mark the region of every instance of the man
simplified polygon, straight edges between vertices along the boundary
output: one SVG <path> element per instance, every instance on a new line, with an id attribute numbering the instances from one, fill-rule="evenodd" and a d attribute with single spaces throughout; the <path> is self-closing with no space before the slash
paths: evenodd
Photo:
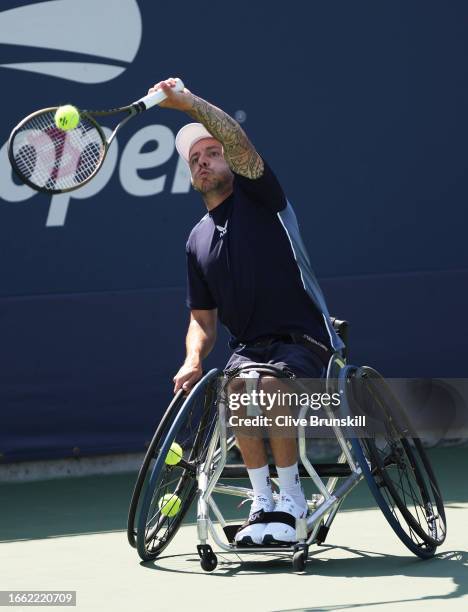
<path id="1" fill-rule="evenodd" d="M 214 347 L 218 317 L 231 333 L 230 347 L 235 349 L 225 369 L 249 362 L 272 363 L 302 378 L 322 377 L 331 352 L 343 346 L 332 327 L 324 299 L 310 266 L 309 260 L 300 236 L 295 215 L 272 171 L 255 149 L 238 123 L 223 111 L 188 91 L 174 92 L 175 78 L 156 83 L 150 92 L 163 89 L 167 97 L 159 106 L 184 111 L 197 122 L 183 126 L 176 138 L 177 151 L 189 165 L 193 187 L 201 194 L 208 212 L 192 230 L 186 246 L 188 273 L 188 306 L 191 312 L 186 342 L 186 360 L 174 378 L 175 390 L 189 390 L 202 375 L 202 361 Z M 298 475 L 296 439 L 270 437 L 270 444 L 277 469 L 280 488 L 278 502 L 274 504 L 264 443 L 261 437 L 238 435 L 237 439 L 252 485 L 254 496 L 248 520 L 236 535 L 236 543 L 243 545 L 295 542 L 295 519 L 307 516 L 307 506 Z M 266 523 L 261 516 L 272 511 L 281 512 L 277 521 Z M 268 379 L 262 389 L 268 389 Z"/>

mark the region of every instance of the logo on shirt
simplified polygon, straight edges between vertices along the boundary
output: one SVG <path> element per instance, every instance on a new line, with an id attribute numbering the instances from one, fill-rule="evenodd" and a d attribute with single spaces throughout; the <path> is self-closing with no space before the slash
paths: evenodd
<path id="1" fill-rule="evenodd" d="M 217 226 L 215 227 L 219 230 L 220 234 L 220 237 L 223 237 L 227 232 L 228 219 L 226 222 L 224 226 L 215 225 Z"/>

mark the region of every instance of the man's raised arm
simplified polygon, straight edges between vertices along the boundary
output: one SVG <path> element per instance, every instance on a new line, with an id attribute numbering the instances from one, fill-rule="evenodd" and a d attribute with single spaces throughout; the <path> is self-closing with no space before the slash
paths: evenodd
<path id="1" fill-rule="evenodd" d="M 166 93 L 167 99 L 160 104 L 161 107 L 171 108 L 185 112 L 197 121 L 203 124 L 207 129 L 223 146 L 225 159 L 233 172 L 253 180 L 262 176 L 264 168 L 263 160 L 257 152 L 242 128 L 233 118 L 223 111 L 205 100 L 196 96 L 186 89 L 181 92 L 176 92 L 172 89 L 175 85 L 175 79 L 168 79 L 158 83 L 150 89 L 149 93 L 162 89 Z"/>

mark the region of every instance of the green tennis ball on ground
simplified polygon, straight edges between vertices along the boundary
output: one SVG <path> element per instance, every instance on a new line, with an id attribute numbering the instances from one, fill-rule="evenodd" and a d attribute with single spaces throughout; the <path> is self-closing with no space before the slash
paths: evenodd
<path id="1" fill-rule="evenodd" d="M 65 105 L 58 108 L 55 114 L 54 118 L 56 126 L 60 129 L 66 131 L 71 130 L 77 127 L 79 123 L 80 119 L 80 115 L 78 109 L 72 105 Z"/>
<path id="2" fill-rule="evenodd" d="M 177 465 L 183 457 L 183 450 L 181 446 L 176 442 L 172 442 L 171 446 L 165 459 L 165 463 L 168 465 Z"/>
<path id="3" fill-rule="evenodd" d="M 160 498 L 158 505 L 162 515 L 169 517 L 173 517 L 177 515 L 180 510 L 181 506 L 181 499 L 176 495 L 169 493 Z"/>

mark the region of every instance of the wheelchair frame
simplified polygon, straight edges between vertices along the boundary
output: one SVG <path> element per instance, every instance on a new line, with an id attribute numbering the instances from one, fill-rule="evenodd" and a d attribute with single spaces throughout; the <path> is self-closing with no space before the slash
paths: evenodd
<path id="1" fill-rule="evenodd" d="M 333 428 L 341 453 L 336 463 L 313 465 L 307 455 L 305 427 L 298 425 L 299 476 L 310 478 L 318 491 L 307 500 L 310 514 L 305 519 L 296 519 L 296 542 L 290 545 L 266 546 L 237 546 L 233 540 L 239 526 L 227 522 L 213 497 L 215 493 L 250 499 L 254 496 L 250 488 L 219 482 L 223 479 L 248 478 L 245 465 L 227 465 L 228 452 L 236 444 L 234 435 L 227 436 L 227 384 L 235 375 L 256 372 L 254 385 L 262 373 L 291 380 L 282 370 L 269 364 L 257 364 L 249 363 L 224 376 L 222 388 L 216 401 L 217 420 L 210 419 L 203 459 L 198 459 L 199 441 L 204 439 L 202 425 L 206 428 L 208 413 L 215 405 L 212 399 L 214 394 L 213 381 L 223 373 L 212 369 L 193 389 L 185 400 L 179 391 L 165 413 L 151 443 L 137 479 L 130 506 L 127 534 L 130 545 L 138 548 L 140 556 L 145 561 L 155 558 L 168 544 L 174 536 L 195 495 L 197 499 L 197 548 L 202 568 L 206 571 L 213 571 L 217 565 L 217 558 L 209 543 L 210 538 L 223 552 L 240 554 L 259 553 L 293 553 L 293 571 L 304 571 L 310 544 L 324 542 L 340 507 L 348 494 L 364 478 L 390 525 L 402 542 L 415 554 L 423 559 L 432 557 L 438 545 L 444 541 L 446 532 L 445 512 L 437 481 L 419 440 L 411 438 L 415 444 L 414 452 L 407 441 L 402 447 L 406 450 L 404 470 L 410 468 L 416 481 L 429 530 L 428 535 L 422 526 L 418 531 L 402 512 L 403 518 L 410 527 L 407 533 L 395 513 L 391 498 L 380 490 L 386 476 L 385 470 L 376 466 L 371 447 L 367 447 L 355 438 L 346 438 L 338 425 Z M 164 515 L 154 507 L 155 493 L 168 484 L 158 485 L 158 478 L 175 467 L 181 468 L 182 474 L 173 496 L 178 494 L 180 483 L 190 483 L 189 494 L 171 525 L 170 515 Z M 349 413 L 347 384 L 354 375 L 380 377 L 372 368 L 347 366 L 344 354 L 334 353 L 329 361 L 326 378 L 327 392 L 332 392 L 331 381 L 337 381 L 339 391 Z M 202 419 L 196 429 L 194 449 L 186 449 L 190 456 L 181 458 L 177 465 L 165 465 L 167 456 L 185 419 L 191 420 L 191 410 L 199 399 L 203 398 Z M 395 450 L 392 445 L 388 466 L 399 464 L 401 447 Z M 137 509 L 146 481 L 147 483 L 141 506 L 137 532 L 135 528 Z M 166 531 L 158 543 L 148 547 L 159 530 L 165 527 Z M 299 412 L 299 419 L 306 416 L 309 406 L 302 406 Z M 334 320 L 335 328 L 346 328 L 348 323 Z M 324 405 L 326 417 L 334 417 L 331 408 Z M 274 466 L 270 466 L 272 481 L 277 485 Z M 224 533 L 224 540 L 213 519 L 217 520 Z M 155 511 L 148 522 L 152 507 Z M 405 507 L 406 515 L 410 514 L 409 508 Z M 243 379 L 252 381 L 252 375 Z M 149 481 L 144 480 L 151 471 Z M 397 497 L 392 499 L 398 507 Z"/>
<path id="2" fill-rule="evenodd" d="M 204 462 L 197 471 L 198 487 L 197 520 L 198 549 L 201 559 L 211 554 L 208 548 L 209 535 L 222 551 L 241 553 L 292 552 L 295 570 L 300 570 L 305 563 L 310 545 L 316 543 L 323 543 L 334 519 L 347 494 L 358 484 L 363 477 L 362 471 L 353 458 L 350 447 L 338 425 L 333 427 L 337 441 L 341 449 L 341 454 L 336 464 L 322 464 L 312 465 L 307 455 L 305 430 L 304 426 L 298 426 L 298 452 L 301 465 L 301 477 L 309 477 L 319 492 L 307 500 L 310 513 L 306 519 L 296 519 L 296 533 L 297 541 L 292 545 L 238 547 L 233 541 L 233 536 L 239 525 L 228 525 L 213 497 L 214 493 L 231 495 L 247 499 L 253 497 L 253 491 L 249 488 L 219 483 L 220 479 L 247 478 L 244 466 L 226 466 L 228 452 L 235 444 L 235 436 L 227 437 L 226 414 L 227 409 L 225 396 L 218 401 L 218 421 Z M 242 372 L 252 372 L 279 375 L 282 371 L 264 364 L 250 364 L 241 368 Z M 341 368 L 345 365 L 341 354 L 334 354 L 329 363 L 327 373 L 327 380 L 331 379 L 332 372 L 337 362 Z M 222 541 L 210 516 L 210 510 L 216 518 L 229 541 L 228 545 Z M 309 410 L 309 406 L 302 406 L 298 418 L 304 418 Z M 328 417 L 333 416 L 330 408 L 324 407 Z M 322 480 L 321 476 L 329 476 L 326 483 Z M 277 484 L 276 479 L 272 476 L 272 481 Z M 339 485 L 339 479 L 345 479 Z M 269 469 L 274 473 L 274 466 Z"/>

